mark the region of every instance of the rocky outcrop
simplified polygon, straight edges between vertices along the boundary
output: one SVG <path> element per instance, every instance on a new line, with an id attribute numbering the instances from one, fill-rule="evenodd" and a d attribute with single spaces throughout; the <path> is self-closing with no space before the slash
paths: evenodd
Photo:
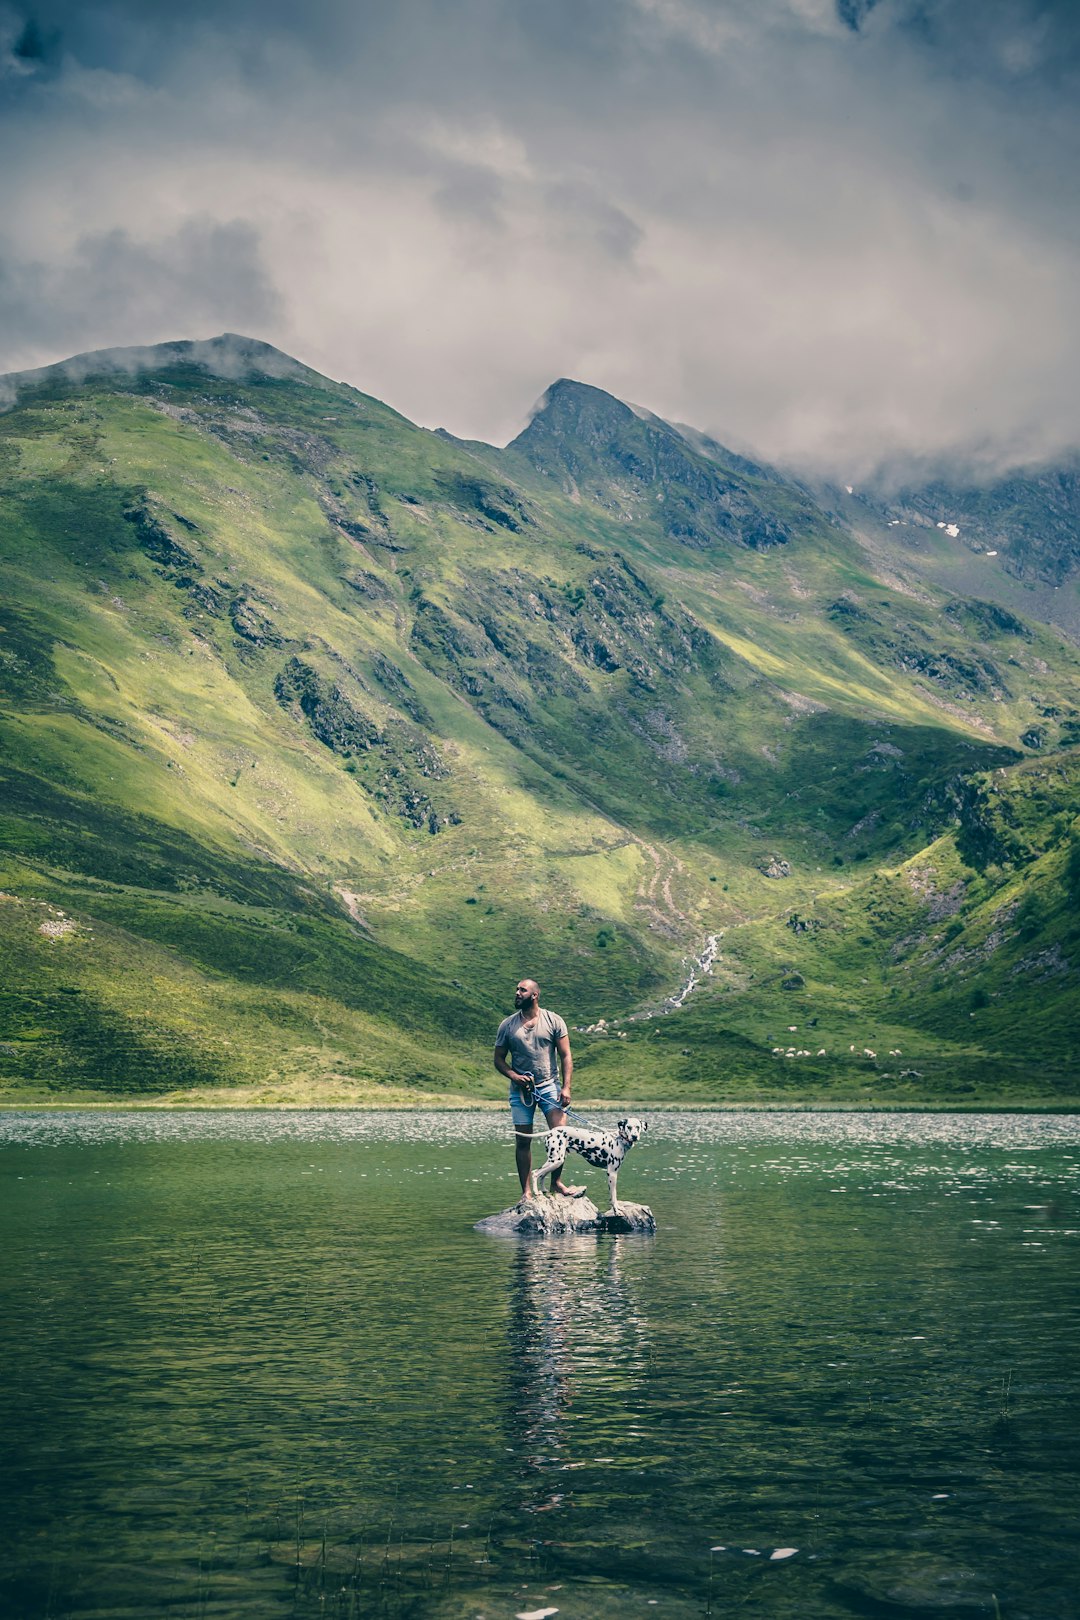
<path id="1" fill-rule="evenodd" d="M 159 507 L 146 498 L 124 511 L 124 518 L 134 529 L 139 546 L 168 578 L 177 572 L 202 572 L 201 565 L 190 548 L 190 535 L 199 532 L 198 525 L 187 518 Z M 178 526 L 186 532 L 183 539 L 178 532 Z"/>
<path id="2" fill-rule="evenodd" d="M 513 533 L 519 533 L 524 525 L 530 521 L 521 498 L 507 485 L 496 485 L 476 474 L 464 474 L 460 472 L 447 472 L 436 475 L 436 481 L 442 489 L 459 520 L 475 523 L 490 530 L 493 523 Z"/>
<path id="3" fill-rule="evenodd" d="M 587 1196 L 572 1198 L 556 1194 L 542 1196 L 536 1200 L 523 1198 L 516 1205 L 476 1223 L 475 1230 L 501 1235 L 535 1235 L 550 1236 L 604 1231 L 620 1233 L 642 1232 L 649 1233 L 656 1231 L 656 1222 L 650 1207 L 620 1201 L 618 1211 L 601 1212 Z"/>
<path id="4" fill-rule="evenodd" d="M 829 619 L 879 665 L 890 664 L 908 674 L 923 677 L 968 701 L 979 695 L 1000 702 L 1013 696 L 1000 668 L 974 648 L 971 656 L 963 656 L 938 646 L 926 630 L 907 623 L 902 616 L 889 612 L 883 615 L 871 611 L 849 590 L 840 596 L 828 606 Z M 1023 625 L 1010 615 L 1002 614 L 1002 624 Z M 991 616 L 983 612 L 979 627 L 994 623 Z"/>
<path id="5" fill-rule="evenodd" d="M 317 671 L 294 656 L 288 662 L 275 679 L 274 695 L 283 707 L 302 716 L 317 739 L 336 753 L 346 756 L 364 752 L 383 740 L 380 731 L 350 700 L 337 684 L 325 680 Z"/>
<path id="6" fill-rule="evenodd" d="M 230 620 L 235 634 L 243 640 L 258 648 L 269 647 L 280 647 L 283 643 L 272 621 L 248 595 L 240 594 L 234 598 L 230 610 Z"/>
<path id="7" fill-rule="evenodd" d="M 380 727 L 356 706 L 341 688 L 294 655 L 278 675 L 273 689 L 278 702 L 298 719 L 304 720 L 315 738 L 347 761 L 345 768 L 383 807 L 418 829 L 425 828 L 432 834 L 461 820 L 456 810 L 434 804 L 426 785 L 446 778 L 451 774 L 439 751 L 418 727 L 396 716 Z M 402 690 L 411 689 L 399 671 Z M 384 674 L 394 668 L 383 659 Z"/>

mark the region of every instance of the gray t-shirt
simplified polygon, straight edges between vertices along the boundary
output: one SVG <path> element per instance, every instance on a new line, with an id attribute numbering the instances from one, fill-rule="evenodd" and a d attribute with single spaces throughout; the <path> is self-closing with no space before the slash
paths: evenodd
<path id="1" fill-rule="evenodd" d="M 496 1049 L 508 1051 L 510 1067 L 517 1073 L 531 1075 L 538 1080 L 557 1079 L 556 1052 L 557 1042 L 568 1033 L 566 1024 L 560 1016 L 541 1007 L 535 1024 L 524 1028 L 522 1016 L 518 1011 L 501 1022 L 495 1042 Z"/>

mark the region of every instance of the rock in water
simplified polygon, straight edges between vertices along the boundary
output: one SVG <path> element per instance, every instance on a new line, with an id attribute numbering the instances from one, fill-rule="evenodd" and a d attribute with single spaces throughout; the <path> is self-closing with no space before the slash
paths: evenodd
<path id="1" fill-rule="evenodd" d="M 656 1221 L 650 1206 L 620 1202 L 618 1211 L 609 1211 L 599 1216 L 599 1230 L 615 1233 L 625 1233 L 636 1232 L 651 1233 L 656 1231 Z"/>
<path id="2" fill-rule="evenodd" d="M 620 1202 L 619 1212 L 601 1213 L 587 1196 L 571 1198 L 556 1194 L 542 1196 L 537 1200 L 523 1198 L 516 1205 L 476 1223 L 475 1230 L 497 1234 L 555 1235 L 605 1231 L 621 1233 L 640 1232 L 650 1233 L 656 1231 L 656 1221 L 649 1206 Z"/>
<path id="3" fill-rule="evenodd" d="M 495 1233 L 555 1235 L 600 1230 L 600 1213 L 594 1203 L 585 1196 L 571 1198 L 554 1194 L 542 1196 L 537 1200 L 523 1198 L 515 1205 L 476 1224 L 476 1230 Z"/>

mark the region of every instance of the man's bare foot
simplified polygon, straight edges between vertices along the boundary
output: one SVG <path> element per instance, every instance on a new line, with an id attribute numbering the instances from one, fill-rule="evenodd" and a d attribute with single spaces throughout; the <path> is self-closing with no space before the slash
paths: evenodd
<path id="1" fill-rule="evenodd" d="M 556 1186 L 555 1191 L 562 1196 L 572 1198 L 577 1198 L 583 1196 L 587 1190 L 585 1186 L 568 1186 L 560 1184 Z"/>

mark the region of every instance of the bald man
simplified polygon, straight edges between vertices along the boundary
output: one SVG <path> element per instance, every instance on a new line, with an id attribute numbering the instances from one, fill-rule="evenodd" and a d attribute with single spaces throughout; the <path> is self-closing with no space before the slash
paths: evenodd
<path id="1" fill-rule="evenodd" d="M 540 990 L 536 982 L 526 978 L 519 981 L 515 993 L 515 1013 L 499 1024 L 494 1051 L 494 1068 L 510 1081 L 509 1103 L 515 1131 L 516 1161 L 523 1197 L 530 1195 L 531 1147 L 535 1109 L 538 1102 L 551 1129 L 564 1123 L 571 1094 L 573 1063 L 566 1023 L 560 1016 L 540 1007 Z M 553 1190 L 565 1196 L 578 1196 L 586 1189 L 563 1185 L 560 1168 L 553 1177 Z"/>

